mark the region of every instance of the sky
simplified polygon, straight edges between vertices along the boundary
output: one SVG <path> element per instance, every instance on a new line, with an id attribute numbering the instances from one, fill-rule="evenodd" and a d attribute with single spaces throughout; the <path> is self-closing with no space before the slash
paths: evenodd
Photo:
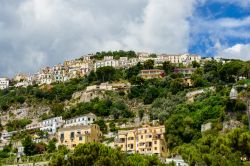
<path id="1" fill-rule="evenodd" d="M 217 56 L 225 58 L 234 58 L 246 60 L 250 60 L 250 0 L 137 0 L 39 0 L 0 0 L 0 76 L 5 76 L 10 77 L 18 73 L 33 73 L 37 71 L 42 67 L 49 66 L 62 62 L 65 60 L 77 58 L 81 56 L 99 51 L 120 50 L 132 50 L 142 52 L 164 53 L 175 54 L 187 53 L 198 54 L 202 56 Z"/>

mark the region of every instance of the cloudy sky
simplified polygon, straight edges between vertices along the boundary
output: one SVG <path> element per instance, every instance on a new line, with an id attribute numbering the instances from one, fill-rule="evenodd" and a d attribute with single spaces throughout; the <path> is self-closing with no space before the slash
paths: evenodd
<path id="1" fill-rule="evenodd" d="M 19 72 L 24 72 L 33 73 L 43 66 L 56 64 L 64 60 L 76 58 L 83 55 L 99 51 L 118 50 L 122 49 L 125 50 L 146 51 L 160 53 L 195 53 L 205 56 L 220 56 L 230 58 L 250 59 L 250 0 L 137 0 L 40 0 L 0 0 L 0 76 L 12 76 Z"/>

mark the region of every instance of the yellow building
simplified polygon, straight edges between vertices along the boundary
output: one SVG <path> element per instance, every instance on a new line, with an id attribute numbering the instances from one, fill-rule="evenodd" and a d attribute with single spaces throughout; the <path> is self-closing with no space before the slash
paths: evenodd
<path id="1" fill-rule="evenodd" d="M 120 147 L 122 151 L 126 151 L 129 153 L 149 154 L 149 155 L 153 154 L 157 154 L 161 157 L 166 157 L 167 153 L 167 150 L 165 140 L 164 141 L 165 126 L 159 126 L 155 127 L 149 126 L 143 126 L 142 128 L 138 128 L 133 130 L 123 130 L 118 132 L 118 137 L 115 142 L 115 147 Z M 127 149 L 126 147 L 127 144 Z"/>
<path id="2" fill-rule="evenodd" d="M 62 128 L 58 130 L 58 139 L 59 145 L 65 145 L 69 148 L 73 148 L 79 144 L 82 143 L 82 144 L 86 143 L 95 142 L 99 142 L 102 135 L 102 134 L 98 125 L 94 124 L 90 125 L 84 125 L 74 126 Z"/>

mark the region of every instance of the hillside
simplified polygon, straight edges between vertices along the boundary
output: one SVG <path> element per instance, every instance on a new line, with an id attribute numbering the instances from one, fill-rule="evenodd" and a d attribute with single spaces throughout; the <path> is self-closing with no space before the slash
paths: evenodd
<path id="1" fill-rule="evenodd" d="M 199 63 L 193 62 L 187 66 L 165 62 L 161 65 L 155 65 L 153 61 L 149 59 L 143 63 L 138 63 L 134 66 L 127 68 L 101 67 L 85 76 L 58 83 L 53 83 L 49 85 L 33 85 L 26 88 L 17 88 L 13 87 L 5 90 L 0 90 L 1 127 L 1 131 L 22 131 L 11 140 L 19 141 L 23 139 L 21 135 L 27 131 L 23 131 L 26 125 L 44 120 L 49 118 L 62 116 L 63 119 L 68 119 L 91 113 L 95 114 L 99 119 L 94 123 L 99 125 L 103 134 L 102 141 L 104 142 L 115 137 L 107 137 L 107 134 L 111 132 L 117 133 L 118 130 L 124 130 L 133 128 L 147 124 L 155 125 L 156 124 L 165 126 L 165 132 L 164 137 L 168 151 L 168 157 L 176 155 L 181 155 L 184 160 L 191 165 L 241 165 L 250 160 L 250 135 L 248 129 L 248 124 L 247 107 L 245 99 L 248 101 L 249 91 L 250 63 L 241 61 L 231 61 L 224 63 L 211 60 Z M 141 75 L 141 70 L 152 70 L 156 69 L 164 71 L 164 76 L 157 78 L 147 79 Z M 0 152 L 0 158 L 8 158 L 15 149 L 12 147 L 7 150 L 5 149 Z M 237 89 L 239 97 L 233 100 L 229 99 L 230 92 L 233 86 Z M 134 158 L 139 161 L 141 156 L 130 156 L 129 163 Z M 194 69 L 188 76 L 184 71 L 190 68 Z M 74 153 L 91 147 L 79 147 Z M 96 54 L 95 59 L 102 59 L 104 55 Z M 194 92 L 198 90 L 203 90 L 193 94 L 190 100 L 190 92 Z M 120 153 L 112 151 L 119 159 Z M 42 153 L 49 150 L 45 148 L 37 154 Z M 60 162 L 60 154 L 58 159 L 53 162 Z M 79 159 L 72 157 L 73 162 Z M 31 132 L 26 132 L 30 135 L 35 135 Z M 88 145 L 91 146 L 104 146 L 102 145 Z M 115 55 L 117 59 L 121 57 Z M 52 142 L 48 140 L 48 145 Z M 191 84 L 187 83 L 189 79 Z"/>

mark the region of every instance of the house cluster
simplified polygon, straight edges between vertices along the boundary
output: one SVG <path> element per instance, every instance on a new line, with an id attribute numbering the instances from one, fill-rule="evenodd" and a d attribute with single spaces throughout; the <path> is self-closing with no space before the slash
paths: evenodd
<path id="1" fill-rule="evenodd" d="M 24 130 L 38 130 L 46 132 L 49 136 L 47 139 L 34 135 L 32 140 L 35 142 L 39 142 L 43 141 L 48 142 L 48 139 L 49 138 L 57 138 L 57 145 L 65 145 L 70 149 L 74 149 L 79 143 L 83 144 L 93 142 L 101 142 L 102 137 L 103 135 L 98 125 L 94 123 L 97 119 L 97 116 L 91 113 L 65 120 L 61 117 L 56 117 L 44 120 L 40 122 L 34 122 L 26 126 Z M 158 155 L 160 157 L 166 157 L 168 152 L 166 147 L 166 143 L 164 139 L 165 127 L 166 126 L 148 125 L 137 126 L 133 126 L 129 129 L 120 127 L 120 130 L 116 133 L 111 134 L 114 139 L 112 148 L 120 148 L 122 151 L 130 153 L 149 154 L 149 155 L 154 154 Z M 8 132 L 6 131 L 1 132 L 0 147 L 4 147 L 10 143 L 12 137 L 18 133 L 17 131 Z M 17 148 L 23 149 L 21 145 Z M 24 152 L 20 152 L 21 154 Z"/>
<path id="2" fill-rule="evenodd" d="M 118 134 L 116 139 L 115 140 L 114 146 L 117 147 L 121 148 L 122 151 L 126 151 L 129 153 L 149 154 L 150 155 L 154 154 L 159 156 L 162 157 L 166 157 L 168 152 L 166 148 L 166 143 L 164 137 L 165 130 L 165 126 L 152 126 L 144 125 L 144 126 L 130 130 L 124 130 L 118 131 Z"/>
<path id="3" fill-rule="evenodd" d="M 79 59 L 66 61 L 62 64 L 58 64 L 51 67 L 42 68 L 36 73 L 32 75 L 22 74 L 17 74 L 13 79 L 14 83 L 15 83 L 14 87 L 26 87 L 30 85 L 36 84 L 41 85 L 46 84 L 50 84 L 56 82 L 64 82 L 70 79 L 82 77 L 90 73 L 90 71 L 96 71 L 98 68 L 106 66 L 111 66 L 115 68 L 128 68 L 134 66 L 139 62 L 143 64 L 146 61 L 150 59 L 154 61 L 156 67 L 157 66 L 162 65 L 165 61 L 169 61 L 172 63 L 177 64 L 181 63 L 185 66 L 190 64 L 194 61 L 201 62 L 201 56 L 197 55 L 183 54 L 179 55 L 175 55 L 161 54 L 153 56 L 149 53 L 138 52 L 136 58 L 121 57 L 115 60 L 113 56 L 106 56 L 101 60 L 96 60 L 93 54 L 91 54 L 84 56 Z M 0 89 L 7 89 L 9 86 L 9 82 L 8 78 L 0 78 Z M 149 74 L 154 75 L 157 77 L 162 77 L 162 71 L 152 71 L 157 74 Z M 147 73 L 151 71 L 142 71 L 142 76 L 144 73 L 146 78 L 150 78 Z"/>

